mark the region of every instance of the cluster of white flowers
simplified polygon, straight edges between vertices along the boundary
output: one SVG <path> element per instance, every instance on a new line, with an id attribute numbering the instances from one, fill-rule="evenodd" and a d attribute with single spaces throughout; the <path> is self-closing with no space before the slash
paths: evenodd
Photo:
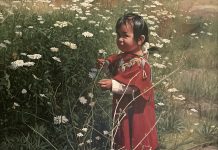
<path id="1" fill-rule="evenodd" d="M 63 124 L 68 122 L 68 119 L 64 116 L 55 116 L 54 119 L 54 124 L 59 124 L 63 123 Z"/>
<path id="2" fill-rule="evenodd" d="M 166 67 L 164 64 L 160 64 L 155 62 L 154 64 L 153 62 L 153 66 L 160 69 L 166 68 Z"/>
<path id="3" fill-rule="evenodd" d="M 22 89 L 21 93 L 24 94 L 28 93 L 27 92 L 27 90 L 26 89 Z"/>
<path id="4" fill-rule="evenodd" d="M 40 95 L 39 93 L 40 97 L 47 98 L 48 98 L 45 94 L 41 93 Z"/>
<path id="5" fill-rule="evenodd" d="M 154 53 L 153 56 L 157 58 L 161 58 L 161 55 L 157 53 Z"/>
<path id="6" fill-rule="evenodd" d="M 97 53 L 102 54 L 107 54 L 106 50 L 102 49 L 101 49 L 97 51 L 99 52 Z"/>
<path id="7" fill-rule="evenodd" d="M 16 36 L 21 37 L 22 37 L 22 32 L 18 31 L 15 32 Z"/>
<path id="8" fill-rule="evenodd" d="M 83 137 L 84 136 L 81 132 L 77 134 L 77 137 Z"/>
<path id="9" fill-rule="evenodd" d="M 33 66 L 36 64 L 33 62 L 25 62 L 22 60 L 18 60 L 11 62 L 11 64 L 10 68 L 12 69 L 16 69 L 20 67 L 27 66 L 28 67 Z"/>
<path id="10" fill-rule="evenodd" d="M 93 93 L 88 93 L 88 97 L 92 98 L 91 99 L 91 102 L 89 102 L 89 106 L 92 107 L 94 107 L 96 102 L 94 101 L 92 101 L 93 97 L 94 97 Z M 84 105 L 88 103 L 88 101 L 84 96 L 80 96 L 82 97 L 78 97 L 80 98 L 78 99 L 80 103 Z"/>
<path id="11" fill-rule="evenodd" d="M 159 6 L 160 6 L 164 5 L 158 1 L 153 1 L 152 3 Z"/>
<path id="12" fill-rule="evenodd" d="M 157 46 L 155 47 L 161 48 L 165 45 L 158 43 L 154 45 Z"/>
<path id="13" fill-rule="evenodd" d="M 89 92 L 91 93 L 88 93 L 88 95 L 91 99 L 92 98 L 94 97 L 93 93 Z"/>
<path id="14" fill-rule="evenodd" d="M 212 36 L 213 34 L 211 32 L 207 32 L 207 35 Z"/>
<path id="15" fill-rule="evenodd" d="M 12 108 L 15 109 L 17 108 L 15 107 L 20 107 L 20 105 L 18 103 L 14 102 Z"/>
<path id="16" fill-rule="evenodd" d="M 198 122 L 193 124 L 196 126 L 200 125 L 199 124 Z"/>
<path id="17" fill-rule="evenodd" d="M 178 89 L 174 88 L 170 88 L 169 90 L 168 88 L 168 92 L 173 93 L 174 92 L 178 92 Z"/>
<path id="18" fill-rule="evenodd" d="M 89 130 L 86 128 L 82 128 L 83 133 L 84 132 L 87 132 Z"/>
<path id="19" fill-rule="evenodd" d="M 155 22 L 151 20 L 147 20 L 146 22 L 151 25 L 154 25 L 155 23 Z"/>
<path id="20" fill-rule="evenodd" d="M 4 18 L 3 14 L 0 12 L 0 20 L 3 20 Z"/>
<path id="21" fill-rule="evenodd" d="M 96 76 L 96 72 L 89 72 L 88 76 L 90 77 L 88 78 L 94 79 Z"/>
<path id="22" fill-rule="evenodd" d="M 84 145 L 84 142 L 80 143 L 77 145 L 80 146 L 80 147 Z"/>
<path id="23" fill-rule="evenodd" d="M 53 25 L 56 27 L 57 27 L 61 28 L 66 27 L 70 24 L 72 24 L 66 21 L 55 21 L 57 22 Z"/>
<path id="24" fill-rule="evenodd" d="M 49 3 L 51 3 L 51 0 L 36 0 L 36 2 Z"/>
<path id="25" fill-rule="evenodd" d="M 100 140 L 102 138 L 100 136 L 96 136 L 95 138 L 96 140 Z"/>
<path id="26" fill-rule="evenodd" d="M 162 84 L 166 87 L 170 86 L 169 85 L 169 82 L 163 81 Z"/>
<path id="27" fill-rule="evenodd" d="M 92 139 L 88 139 L 86 142 L 87 144 L 91 144 L 92 143 Z"/>
<path id="28" fill-rule="evenodd" d="M 77 45 L 73 43 L 66 41 L 67 42 L 63 42 L 61 43 L 71 48 L 72 49 L 77 49 Z"/>
<path id="29" fill-rule="evenodd" d="M 0 47 L 5 48 L 7 47 L 4 43 L 0 43 Z"/>
<path id="30" fill-rule="evenodd" d="M 4 40 L 4 43 L 9 44 L 10 44 L 12 43 L 8 40 Z"/>
<path id="31" fill-rule="evenodd" d="M 88 21 L 89 24 L 96 24 L 96 21 L 92 20 Z"/>
<path id="32" fill-rule="evenodd" d="M 170 40 L 168 39 L 163 39 L 161 40 L 165 43 L 170 43 Z"/>
<path id="33" fill-rule="evenodd" d="M 93 101 L 89 103 L 90 108 L 91 107 L 94 107 L 96 102 Z"/>
<path id="34" fill-rule="evenodd" d="M 150 32 L 150 35 L 156 37 L 158 37 L 158 34 L 155 32 Z"/>
<path id="35" fill-rule="evenodd" d="M 87 17 L 77 17 L 81 20 L 87 20 Z"/>
<path id="36" fill-rule="evenodd" d="M 87 31 L 88 32 L 84 32 L 81 34 L 85 37 L 93 37 L 93 34 Z"/>
<path id="37" fill-rule="evenodd" d="M 33 59 L 38 59 L 42 58 L 42 55 L 38 54 L 34 54 L 30 55 L 27 55 L 28 58 Z"/>
<path id="38" fill-rule="evenodd" d="M 106 130 L 104 130 L 103 133 L 104 135 L 108 135 L 110 133 Z"/>
<path id="39" fill-rule="evenodd" d="M 159 106 L 164 106 L 165 104 L 161 102 L 157 103 Z"/>
<path id="40" fill-rule="evenodd" d="M 182 101 L 186 99 L 183 95 L 179 95 L 177 96 L 173 95 L 173 97 L 172 95 L 173 99 Z"/>
<path id="41" fill-rule="evenodd" d="M 86 0 L 83 2 L 79 4 L 83 7 L 89 8 L 92 7 L 91 1 L 92 2 L 95 0 Z"/>
<path id="42" fill-rule="evenodd" d="M 198 112 L 196 109 L 192 108 L 192 109 L 189 110 L 196 113 Z"/>
<path id="43" fill-rule="evenodd" d="M 44 24 L 45 20 L 41 17 L 43 16 L 38 16 L 37 20 L 38 20 L 40 24 Z"/>

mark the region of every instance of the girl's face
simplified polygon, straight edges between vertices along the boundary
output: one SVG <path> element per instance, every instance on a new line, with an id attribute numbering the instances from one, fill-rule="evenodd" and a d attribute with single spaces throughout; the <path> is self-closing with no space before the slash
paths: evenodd
<path id="1" fill-rule="evenodd" d="M 117 36 L 117 45 L 120 50 L 125 53 L 126 52 L 135 52 L 139 50 L 140 50 L 141 47 L 138 44 L 136 40 L 135 42 L 133 30 L 131 25 L 127 23 L 127 24 L 120 25 L 122 26 L 118 29 Z"/>

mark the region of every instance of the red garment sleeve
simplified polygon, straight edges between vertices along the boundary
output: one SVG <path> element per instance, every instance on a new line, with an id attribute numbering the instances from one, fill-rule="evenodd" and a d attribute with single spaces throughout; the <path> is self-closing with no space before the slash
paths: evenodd
<path id="1" fill-rule="evenodd" d="M 119 71 L 113 78 L 119 82 L 124 83 L 122 84 L 134 86 L 139 89 L 140 93 L 145 100 L 149 100 L 153 93 L 153 91 L 151 79 L 151 70 L 150 65 L 146 62 L 142 65 L 135 64 L 131 67 L 130 68 L 126 68 L 124 72 Z"/>

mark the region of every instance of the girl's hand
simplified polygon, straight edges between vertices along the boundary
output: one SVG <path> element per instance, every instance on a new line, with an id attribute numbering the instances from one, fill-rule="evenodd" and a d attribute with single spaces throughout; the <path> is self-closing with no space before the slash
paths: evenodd
<path id="1" fill-rule="evenodd" d="M 102 67 L 105 63 L 105 59 L 101 58 L 99 59 L 97 59 L 97 67 L 98 69 Z"/>
<path id="2" fill-rule="evenodd" d="M 99 81 L 98 84 L 100 85 L 101 89 L 106 90 L 111 90 L 112 88 L 112 80 L 110 79 L 103 79 Z"/>

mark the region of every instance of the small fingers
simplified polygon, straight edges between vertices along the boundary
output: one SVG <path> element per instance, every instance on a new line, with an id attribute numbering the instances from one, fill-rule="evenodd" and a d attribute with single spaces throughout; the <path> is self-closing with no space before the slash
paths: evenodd
<path id="1" fill-rule="evenodd" d="M 105 59 L 97 59 L 97 67 L 99 68 L 103 66 L 105 62 Z"/>

